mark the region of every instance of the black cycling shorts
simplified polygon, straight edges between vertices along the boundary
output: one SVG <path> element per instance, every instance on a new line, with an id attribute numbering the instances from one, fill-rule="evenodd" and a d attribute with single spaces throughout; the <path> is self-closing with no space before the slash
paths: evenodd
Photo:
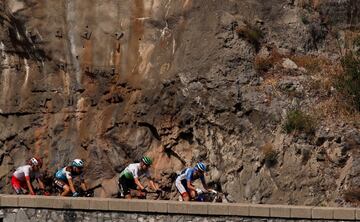
<path id="1" fill-rule="evenodd" d="M 120 177 L 119 180 L 119 186 L 121 185 L 123 190 L 123 194 L 126 195 L 130 194 L 130 190 L 133 189 L 131 190 L 135 190 L 137 189 L 137 185 L 135 184 L 134 179 L 127 179 L 124 177 Z"/>
<path id="2" fill-rule="evenodd" d="M 59 179 L 54 179 L 54 182 L 57 187 L 63 190 L 64 186 L 67 185 L 69 185 L 63 181 Z"/>

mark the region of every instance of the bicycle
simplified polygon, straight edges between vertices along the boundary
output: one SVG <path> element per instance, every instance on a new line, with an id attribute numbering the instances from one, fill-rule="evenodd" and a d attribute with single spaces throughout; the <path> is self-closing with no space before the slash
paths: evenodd
<path id="1" fill-rule="evenodd" d="M 164 197 L 164 195 L 165 191 L 161 190 L 155 191 L 149 191 L 146 187 L 142 190 L 132 189 L 130 189 L 130 195 L 133 199 L 133 197 L 140 199 L 147 199 L 147 195 L 150 194 L 156 194 L 155 198 L 154 198 L 155 200 Z M 121 184 L 119 184 L 119 190 L 115 197 L 117 198 L 124 199 L 126 198 L 124 194 L 124 192 L 123 188 Z"/>
<path id="2" fill-rule="evenodd" d="M 102 185 L 100 184 L 97 185 L 91 188 L 86 190 L 87 191 L 84 191 L 80 188 L 78 186 L 77 191 L 80 194 L 76 197 L 94 197 L 94 193 L 95 189 L 102 187 Z"/>
<path id="3" fill-rule="evenodd" d="M 227 203 L 232 202 L 234 201 L 230 201 L 227 197 L 228 194 L 211 189 L 212 190 L 207 191 L 201 190 L 203 189 L 196 188 L 196 196 L 190 201 L 201 202 L 218 202 Z M 179 201 L 183 201 L 183 200 L 180 194 L 179 197 Z"/>

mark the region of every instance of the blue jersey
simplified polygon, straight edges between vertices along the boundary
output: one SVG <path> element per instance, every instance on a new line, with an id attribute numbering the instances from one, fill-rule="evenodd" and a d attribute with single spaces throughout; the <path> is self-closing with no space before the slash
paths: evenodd
<path id="1" fill-rule="evenodd" d="M 198 179 L 199 179 L 203 182 L 201 183 L 205 183 L 205 178 L 203 174 L 200 174 L 200 176 L 196 176 L 194 175 L 195 169 L 193 168 L 188 168 L 184 169 L 178 177 L 179 180 L 181 180 L 181 182 L 192 182 Z"/>
<path id="2" fill-rule="evenodd" d="M 66 181 L 69 179 L 72 179 L 74 177 L 79 176 L 79 175 L 71 173 L 71 172 L 67 170 L 67 167 L 65 167 L 61 169 L 56 172 L 55 176 L 56 178 L 61 180 Z M 80 174 L 81 178 L 82 180 L 82 174 Z"/>

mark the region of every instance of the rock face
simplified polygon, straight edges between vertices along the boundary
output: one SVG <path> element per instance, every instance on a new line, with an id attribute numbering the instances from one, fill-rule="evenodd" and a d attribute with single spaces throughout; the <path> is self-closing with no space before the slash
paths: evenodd
<path id="1" fill-rule="evenodd" d="M 33 155 L 43 156 L 48 172 L 53 172 L 75 158 L 84 158 L 87 163 L 86 180 L 92 185 L 103 182 L 105 186 L 114 186 L 118 169 L 147 153 L 155 159 L 153 173 L 156 179 L 163 182 L 163 187 L 171 190 L 171 174 L 200 160 L 206 162 L 210 168 L 208 179 L 214 183 L 220 183 L 231 198 L 239 202 L 323 205 L 345 205 L 344 193 L 358 185 L 360 170 L 358 166 L 360 137 L 359 130 L 359 116 L 355 114 L 341 115 L 333 99 L 337 93 L 325 84 L 331 82 L 328 70 L 336 70 L 341 51 L 348 47 L 349 39 L 357 36 L 353 28 L 359 25 L 358 1 L 282 1 L 278 0 L 264 1 L 152 0 L 56 1 L 34 0 L 5 0 L 0 3 L 0 49 L 1 53 L 0 78 L 0 171 L 2 192 L 11 192 L 8 182 L 12 170 Z M 284 132 L 283 127 L 288 111 L 300 108 L 316 117 L 316 130 L 311 134 Z M 109 196 L 116 191 L 112 188 L 104 188 L 98 195 Z M 282 61 L 290 61 L 291 68 L 282 67 Z M 260 72 L 257 67 L 266 64 L 266 73 Z M 330 23 L 327 18 L 335 20 Z"/>

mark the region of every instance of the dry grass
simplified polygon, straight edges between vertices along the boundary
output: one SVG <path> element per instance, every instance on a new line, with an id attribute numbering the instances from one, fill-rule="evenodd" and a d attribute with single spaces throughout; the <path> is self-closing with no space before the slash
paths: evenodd
<path id="1" fill-rule="evenodd" d="M 360 122 L 360 113 L 354 113 L 351 109 L 351 107 L 347 106 L 341 99 L 341 98 L 334 96 L 322 101 L 318 101 L 313 107 L 314 111 L 314 115 L 316 119 L 324 119 L 324 116 L 325 117 L 331 121 L 335 120 L 334 119 L 338 120 L 342 120 L 349 123 L 354 122 Z"/>
<path id="2" fill-rule="evenodd" d="M 306 69 L 308 74 L 311 75 L 311 79 L 308 83 L 310 89 L 314 90 L 321 96 L 328 95 L 325 97 L 332 96 L 331 92 L 334 88 L 335 84 L 335 80 L 337 79 L 338 74 L 343 72 L 340 62 L 330 60 L 323 57 L 316 56 L 310 55 L 295 55 L 290 57 L 298 66 Z"/>
<path id="3" fill-rule="evenodd" d="M 325 77 L 332 77 L 342 70 L 341 65 L 339 62 L 334 61 L 330 60 L 327 58 L 322 56 L 308 55 L 294 55 L 290 56 L 291 61 L 292 60 L 300 67 L 306 68 L 309 73 L 314 75 L 316 74 L 320 74 L 324 76 Z"/>
<path id="4" fill-rule="evenodd" d="M 323 94 L 327 94 L 328 96 L 321 98 L 314 104 L 313 109 L 317 119 L 324 119 L 324 117 L 329 120 L 334 119 L 340 119 L 346 122 L 360 122 L 360 113 L 355 111 L 351 103 L 347 103 L 344 95 L 335 90 L 339 76 L 342 76 L 344 72 L 340 64 L 332 64 L 330 65 L 321 66 L 322 70 L 321 72 L 317 74 L 316 81 L 311 82 L 311 88 L 317 90 Z"/>
<path id="5" fill-rule="evenodd" d="M 272 93 L 268 96 L 271 97 L 281 94 L 277 89 L 277 85 L 283 75 L 283 71 L 280 69 L 274 69 L 283 59 L 287 57 L 294 61 L 299 67 L 304 67 L 310 76 L 304 84 L 311 95 L 317 96 L 317 100 L 309 111 L 314 114 L 313 118 L 317 120 L 328 120 L 330 121 L 335 118 L 340 119 L 346 122 L 359 122 L 360 118 L 360 114 L 354 111 L 350 104 L 345 102 L 344 96 L 336 88 L 339 77 L 344 75 L 344 68 L 340 61 L 334 61 L 322 56 L 306 55 L 285 55 L 281 54 L 275 49 L 273 49 L 268 57 L 257 55 L 254 62 L 254 67 L 256 71 L 264 76 L 266 73 L 266 77 L 260 89 L 270 85 L 273 89 Z"/>
<path id="6" fill-rule="evenodd" d="M 321 4 L 322 4 L 323 0 L 299 0 L 297 4 L 299 7 L 307 9 L 316 9 L 314 10 L 318 9 Z"/>
<path id="7" fill-rule="evenodd" d="M 290 59 L 296 63 L 299 67 L 302 67 L 306 69 L 309 73 L 310 74 L 315 74 L 321 72 L 323 66 L 326 62 L 326 60 L 315 56 L 307 55 L 294 55 L 296 56 L 291 56 Z"/>
<path id="8" fill-rule="evenodd" d="M 269 56 L 265 57 L 258 55 L 255 57 L 254 66 L 255 70 L 260 74 L 264 74 L 267 72 L 277 64 L 282 61 L 282 60 L 285 56 L 281 54 L 276 50 L 278 49 L 272 49 L 272 50 Z"/>
<path id="9" fill-rule="evenodd" d="M 310 82 L 310 87 L 323 95 L 327 95 L 326 97 L 322 97 L 315 105 L 317 112 L 318 113 L 324 116 L 340 116 L 349 120 L 353 117 L 357 117 L 360 110 L 360 60 L 352 54 L 348 54 L 343 57 L 341 61 L 333 62 L 322 59 L 318 62 L 320 65 L 320 71 L 314 73 L 314 81 Z"/>

